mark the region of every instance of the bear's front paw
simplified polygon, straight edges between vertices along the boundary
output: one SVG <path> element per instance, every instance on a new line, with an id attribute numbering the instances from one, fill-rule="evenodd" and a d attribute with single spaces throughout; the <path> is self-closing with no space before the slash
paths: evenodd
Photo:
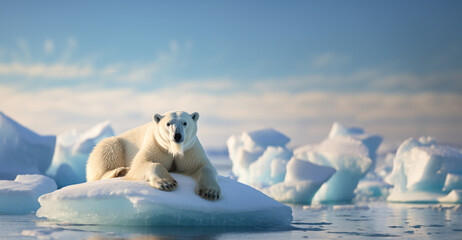
<path id="1" fill-rule="evenodd" d="M 159 190 L 168 191 L 173 191 L 177 186 L 177 181 L 172 178 L 162 178 L 156 177 L 150 179 L 150 185 L 155 188 Z"/>
<path id="2" fill-rule="evenodd" d="M 215 183 L 211 183 L 207 184 L 198 184 L 195 189 L 195 193 L 201 197 L 207 200 L 216 200 L 220 199 L 221 195 L 221 191 L 219 186 Z"/>

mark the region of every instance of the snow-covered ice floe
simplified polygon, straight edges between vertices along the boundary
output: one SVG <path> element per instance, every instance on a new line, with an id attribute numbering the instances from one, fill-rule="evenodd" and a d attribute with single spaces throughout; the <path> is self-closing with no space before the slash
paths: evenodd
<path id="1" fill-rule="evenodd" d="M 13 180 L 18 174 L 43 174 L 49 167 L 52 159 L 56 140 L 55 136 L 41 136 L 26 128 L 21 125 L 1 112 L 0 113 L 0 179 L 4 179 Z"/>
<path id="2" fill-rule="evenodd" d="M 222 199 L 215 201 L 209 201 L 201 198 L 194 193 L 195 181 L 187 176 L 176 174 L 171 174 L 178 182 L 178 188 L 171 192 L 160 191 L 151 187 L 147 182 L 118 179 L 110 179 L 68 186 L 54 192 L 41 196 L 39 200 L 41 207 L 37 212 L 37 216 L 64 222 L 82 224 L 95 224 L 141 226 L 289 226 L 292 220 L 292 212 L 291 208 L 280 203 L 252 188 L 228 178 L 218 177 L 218 181 L 222 192 Z"/>
<path id="3" fill-rule="evenodd" d="M 109 121 L 105 121 L 82 133 L 81 133 L 74 129 L 58 135 L 57 138 L 55 151 L 51 165 L 47 171 L 46 174 L 56 180 L 58 187 L 62 187 L 73 184 L 82 183 L 86 181 L 86 165 L 89 155 L 97 143 L 103 139 L 109 137 L 114 136 L 114 132 L 110 125 Z"/>
<path id="4" fill-rule="evenodd" d="M 38 199 L 41 195 L 55 191 L 57 187 L 54 180 L 48 177 L 41 175 L 18 175 L 14 181 L 6 180 L 0 180 L 0 214 L 26 214 L 35 211 L 40 207 Z"/>
<path id="5" fill-rule="evenodd" d="M 461 173 L 462 175 L 462 150 L 447 146 L 437 145 L 435 140 L 430 137 L 422 137 L 418 139 L 410 138 L 403 142 L 398 149 L 394 162 L 391 174 L 386 178 L 387 182 L 394 186 L 388 199 L 386 200 L 396 202 L 460 202 L 460 193 L 462 182 Z"/>

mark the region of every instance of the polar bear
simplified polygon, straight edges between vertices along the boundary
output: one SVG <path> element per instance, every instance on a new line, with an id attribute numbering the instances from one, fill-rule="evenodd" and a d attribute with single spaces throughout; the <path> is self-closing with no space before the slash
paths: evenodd
<path id="1" fill-rule="evenodd" d="M 177 182 L 168 172 L 174 172 L 181 173 L 193 177 L 196 182 L 195 193 L 208 200 L 215 200 L 220 199 L 220 188 L 217 182 L 217 173 L 207 157 L 196 135 L 199 116 L 197 112 L 191 114 L 181 111 L 173 111 L 162 115 L 154 113 L 152 122 L 128 131 L 118 136 L 107 138 L 98 143 L 93 150 L 87 162 L 86 175 L 88 182 L 104 179 L 124 176 L 128 180 L 146 180 L 153 187 L 160 190 L 171 191 L 177 187 Z"/>

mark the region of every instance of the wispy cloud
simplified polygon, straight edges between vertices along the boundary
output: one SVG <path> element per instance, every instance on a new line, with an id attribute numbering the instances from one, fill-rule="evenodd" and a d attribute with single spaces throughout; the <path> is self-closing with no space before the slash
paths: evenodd
<path id="1" fill-rule="evenodd" d="M 92 76 L 95 74 L 95 70 L 93 66 L 89 65 L 70 65 L 61 63 L 47 64 L 34 64 L 12 63 L 7 64 L 0 64 L 0 75 L 15 75 L 31 77 L 38 77 L 52 79 L 75 78 L 82 78 Z"/>
<path id="2" fill-rule="evenodd" d="M 311 66 L 315 68 L 323 68 L 335 65 L 339 65 L 347 63 L 350 59 L 350 57 L 349 56 L 332 53 L 327 53 L 319 55 L 313 57 L 311 62 Z"/>
<path id="3" fill-rule="evenodd" d="M 49 55 L 53 53 L 54 51 L 54 44 L 53 40 L 49 39 L 46 39 L 44 43 L 44 53 L 47 55 Z"/>
<path id="4" fill-rule="evenodd" d="M 175 65 L 179 54 L 180 48 L 179 44 L 175 41 L 171 41 L 167 50 L 159 53 L 153 57 L 152 61 L 141 63 L 125 62 L 127 63 L 112 63 L 105 66 L 96 65 L 90 61 L 72 59 L 72 55 L 76 50 L 78 46 L 78 41 L 74 38 L 69 38 L 65 48 L 62 52 L 60 57 L 54 61 L 47 63 L 40 61 L 33 61 L 29 49 L 27 42 L 23 40 L 18 41 L 19 51 L 11 51 L 11 55 L 16 56 L 9 62 L 0 62 L 0 76 L 11 77 L 31 77 L 40 78 L 39 80 L 44 82 L 49 81 L 54 81 L 62 79 L 69 79 L 86 80 L 90 83 L 97 79 L 109 79 L 121 83 L 132 83 L 136 82 L 140 83 L 150 81 L 159 73 L 171 70 Z M 55 50 L 54 40 L 46 39 L 43 48 L 45 54 L 52 54 Z M 191 45 L 187 43 L 186 48 Z"/>

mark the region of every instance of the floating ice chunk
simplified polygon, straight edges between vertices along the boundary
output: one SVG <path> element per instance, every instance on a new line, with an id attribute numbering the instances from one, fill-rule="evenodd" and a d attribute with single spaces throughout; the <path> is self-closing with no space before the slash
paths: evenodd
<path id="1" fill-rule="evenodd" d="M 332 127 L 329 134 L 328 139 L 333 139 L 339 137 L 350 137 L 357 140 L 361 141 L 368 149 L 371 160 L 375 160 L 376 156 L 376 152 L 382 141 L 382 137 L 378 135 L 372 134 L 366 134 L 362 128 L 354 127 L 347 127 L 337 122 L 335 122 Z"/>
<path id="2" fill-rule="evenodd" d="M 11 180 L 20 174 L 43 174 L 50 165 L 54 150 L 56 137 L 54 136 L 41 136 L 24 127 L 0 111 L 0 179 L 7 179 Z"/>
<path id="3" fill-rule="evenodd" d="M 307 161 L 294 158 L 291 158 L 287 165 L 287 168 L 284 182 L 276 184 L 267 188 L 262 189 L 264 193 L 281 202 L 300 203 L 304 203 L 309 204 L 316 192 L 324 182 L 325 182 L 335 173 L 335 169 L 331 167 L 322 166 L 311 163 Z"/>
<path id="4" fill-rule="evenodd" d="M 265 151 L 256 161 L 249 165 L 249 172 L 248 177 L 244 175 L 239 178 L 240 181 L 247 184 L 256 185 L 269 185 L 277 183 L 284 181 L 284 179 L 286 172 L 286 165 L 289 160 L 292 156 L 292 152 L 282 147 L 276 147 L 268 146 Z"/>
<path id="5" fill-rule="evenodd" d="M 363 200 L 384 199 L 389 195 L 389 189 L 393 186 L 391 185 L 386 183 L 381 180 L 375 180 L 363 179 L 358 183 L 357 187 L 354 192 L 356 195 L 355 199 L 359 200 Z"/>
<path id="6" fill-rule="evenodd" d="M 462 203 L 462 190 L 452 190 L 449 194 L 444 197 L 443 197 L 436 199 L 440 202 L 453 203 Z"/>
<path id="7" fill-rule="evenodd" d="M 73 184 L 85 182 L 86 180 L 86 172 L 85 170 L 88 157 L 95 145 L 104 138 L 114 136 L 114 133 L 110 125 L 109 121 L 98 124 L 84 133 L 80 133 L 75 130 L 68 131 L 57 136 L 57 142 L 54 156 L 50 167 L 45 174 L 55 179 L 58 186 L 61 187 Z"/>
<path id="8" fill-rule="evenodd" d="M 41 195 L 57 190 L 57 187 L 54 180 L 48 177 L 41 175 L 18 175 L 14 181 L 6 180 L 0 180 L 0 214 L 26 214 L 37 210 L 40 206 L 37 200 Z"/>
<path id="9" fill-rule="evenodd" d="M 284 146 L 291 140 L 287 136 L 271 128 L 267 128 L 269 129 L 265 129 L 254 131 L 244 132 L 241 137 L 245 147 L 249 149 L 253 149 L 259 147 L 265 148 L 269 146 Z"/>
<path id="10" fill-rule="evenodd" d="M 461 189 L 462 191 L 462 175 L 457 174 L 453 174 L 449 173 L 450 174 L 447 174 L 443 189 L 442 190 L 446 192 L 453 191 L 451 190 L 457 189 Z"/>
<path id="11" fill-rule="evenodd" d="M 244 181 L 248 181 L 250 178 L 250 172 L 249 168 L 252 163 L 256 162 L 259 158 L 265 152 L 268 147 L 280 147 L 284 148 L 286 144 L 291 140 L 283 134 L 269 128 L 255 131 L 243 132 L 240 136 L 234 135 L 230 137 L 227 141 L 228 150 L 230 158 L 233 164 L 232 171 L 234 175 L 240 178 Z M 281 161 L 273 163 L 281 165 Z M 291 157 L 289 156 L 287 160 Z"/>
<path id="12" fill-rule="evenodd" d="M 168 192 L 153 189 L 147 182 L 137 181 L 129 181 L 121 179 L 110 179 L 68 186 L 49 194 L 44 195 L 38 199 L 42 207 L 37 211 L 37 216 L 72 223 L 120 225 L 159 226 L 289 226 L 292 220 L 292 209 L 270 198 L 258 191 L 248 186 L 224 177 L 218 177 L 218 182 L 222 191 L 222 199 L 215 201 L 204 200 L 194 193 L 195 181 L 187 176 L 176 174 L 171 174 L 179 183 L 176 191 Z"/>
<path id="13" fill-rule="evenodd" d="M 372 162 L 368 155 L 369 151 L 361 141 L 350 138 L 342 137 L 337 137 L 332 139 L 328 139 L 317 145 L 309 145 L 303 146 L 294 150 L 294 155 L 298 158 L 306 160 L 318 165 L 331 167 L 337 170 L 328 181 L 324 183 L 315 195 L 313 199 L 314 202 L 327 202 L 350 201 L 354 198 L 354 191 L 360 179 L 367 173 L 371 166 Z"/>
<path id="14" fill-rule="evenodd" d="M 387 200 L 392 201 L 420 201 L 414 196 L 422 196 L 425 202 L 434 201 L 441 195 L 445 195 L 443 189 L 448 180 L 448 188 L 453 178 L 447 174 L 453 174 L 458 175 L 462 174 L 462 151 L 458 149 L 446 146 L 437 145 L 433 139 L 428 137 L 424 137 L 419 139 L 412 138 L 405 141 L 399 148 L 395 158 L 392 172 L 385 180 L 394 186 Z M 429 196 L 423 196 L 426 192 Z M 416 192 L 419 194 L 412 194 Z"/>

